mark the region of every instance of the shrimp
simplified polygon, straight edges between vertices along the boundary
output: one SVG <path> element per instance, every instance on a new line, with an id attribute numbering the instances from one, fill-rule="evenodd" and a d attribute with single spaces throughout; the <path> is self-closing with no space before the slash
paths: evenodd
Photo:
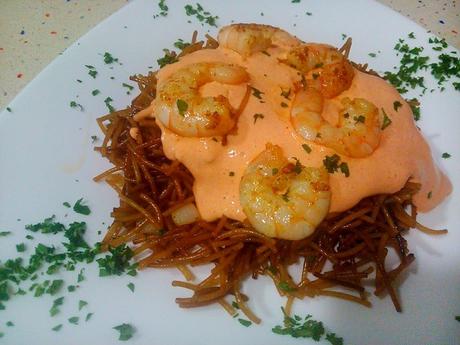
<path id="1" fill-rule="evenodd" d="M 234 24 L 223 27 L 219 32 L 218 37 L 219 45 L 225 48 L 233 49 L 244 57 L 247 57 L 257 52 L 263 51 L 272 46 L 282 46 L 287 47 L 298 45 L 301 41 L 287 32 L 278 28 L 272 26 L 260 24 Z"/>
<path id="2" fill-rule="evenodd" d="M 350 87 L 354 76 L 354 70 L 350 63 L 336 48 L 327 45 L 308 43 L 292 48 L 288 53 L 286 59 L 281 61 L 301 72 L 303 74 L 311 74 L 306 80 L 306 85 L 317 89 L 327 98 L 334 98 Z"/>
<path id="3" fill-rule="evenodd" d="M 372 154 L 379 145 L 381 134 L 380 118 L 378 109 L 370 102 L 361 98 L 356 98 L 352 100 L 347 97 L 341 100 L 343 108 L 339 113 L 339 118 L 337 126 L 334 126 L 325 120 L 322 116 L 324 101 L 322 94 L 316 88 L 309 88 L 296 94 L 291 112 L 291 121 L 296 131 L 304 138 L 333 149 L 341 154 L 356 158 L 366 157 Z"/>
<path id="4" fill-rule="evenodd" d="M 250 162 L 244 173 L 240 183 L 240 201 L 244 212 L 255 229 L 260 232 L 270 237 L 275 237 L 290 240 L 299 240 L 312 234 L 317 226 L 328 214 L 331 196 L 328 174 L 324 168 L 303 167 L 298 161 L 294 164 L 289 162 L 284 156 L 281 148 L 275 145 L 267 144 L 266 149 Z"/>
<path id="5" fill-rule="evenodd" d="M 188 137 L 206 137 L 227 135 L 235 125 L 237 120 L 235 112 L 227 98 L 221 95 L 214 97 L 201 97 L 199 90 L 200 86 L 213 81 L 229 84 L 238 84 L 246 82 L 249 78 L 245 69 L 239 66 L 221 63 L 195 63 L 180 69 L 171 75 L 158 89 L 153 112 L 159 121 L 169 129 L 177 134 Z"/>

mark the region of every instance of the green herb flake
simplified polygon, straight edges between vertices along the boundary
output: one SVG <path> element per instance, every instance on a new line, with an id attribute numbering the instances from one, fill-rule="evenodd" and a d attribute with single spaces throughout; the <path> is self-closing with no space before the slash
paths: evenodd
<path id="1" fill-rule="evenodd" d="M 128 89 L 127 94 L 130 94 L 130 90 L 131 92 L 134 88 L 134 87 L 126 83 L 122 83 L 122 86 Z"/>
<path id="2" fill-rule="evenodd" d="M 0 233 L 0 237 L 5 237 L 11 234 L 11 231 L 1 231 Z"/>
<path id="3" fill-rule="evenodd" d="M 106 64 L 111 64 L 115 62 L 118 62 L 118 58 L 113 57 L 110 53 L 106 52 L 105 52 L 103 56 L 104 62 Z"/>
<path id="4" fill-rule="evenodd" d="M 52 328 L 52 332 L 53 331 L 57 332 L 60 331 L 60 329 L 61 329 L 63 325 L 61 324 L 60 324 L 56 325 L 56 326 Z"/>
<path id="5" fill-rule="evenodd" d="M 283 281 L 279 283 L 278 286 L 279 289 L 285 292 L 291 292 L 295 291 L 295 288 L 291 287 L 286 281 Z"/>
<path id="6" fill-rule="evenodd" d="M 355 122 L 356 123 L 365 123 L 365 117 L 362 115 L 358 115 L 360 116 L 354 116 L 353 119 Z"/>
<path id="7" fill-rule="evenodd" d="M 91 65 L 85 65 L 86 68 L 88 68 L 88 73 L 92 78 L 96 78 L 96 77 L 98 73 L 95 69 L 95 67 Z"/>
<path id="8" fill-rule="evenodd" d="M 285 91 L 286 90 L 282 90 L 281 95 L 283 97 L 287 99 L 288 100 L 290 100 L 291 88 L 289 88 L 289 89 Z"/>
<path id="9" fill-rule="evenodd" d="M 131 282 L 127 284 L 127 286 L 131 291 L 132 292 L 134 293 L 135 291 L 135 285 Z"/>
<path id="10" fill-rule="evenodd" d="M 183 117 L 188 108 L 188 103 L 181 99 L 178 99 L 176 102 L 177 107 L 180 115 Z"/>
<path id="11" fill-rule="evenodd" d="M 83 204 L 83 198 L 81 198 L 74 204 L 73 209 L 76 213 L 78 213 L 84 215 L 88 215 L 91 213 L 90 209 L 87 205 Z"/>
<path id="12" fill-rule="evenodd" d="M 64 284 L 64 281 L 61 279 L 57 280 L 54 280 L 52 281 L 50 286 L 47 288 L 46 293 L 51 295 L 55 295 L 61 289 Z"/>
<path id="13" fill-rule="evenodd" d="M 240 309 L 240 308 L 237 302 L 236 301 L 232 301 L 232 306 L 236 309 Z"/>
<path id="14" fill-rule="evenodd" d="M 19 243 L 21 244 L 17 244 L 16 247 L 17 252 L 24 252 L 26 249 L 26 247 L 24 243 Z"/>
<path id="15" fill-rule="evenodd" d="M 381 128 L 382 130 L 386 129 L 390 124 L 391 126 L 392 121 L 387 115 L 384 109 L 382 107 L 383 116 L 384 114 L 383 121 Z"/>
<path id="16" fill-rule="evenodd" d="M 116 110 L 115 109 L 112 105 L 111 102 L 114 100 L 110 97 L 107 97 L 104 101 L 104 102 L 110 113 L 112 113 Z"/>
<path id="17" fill-rule="evenodd" d="M 299 3 L 302 1 L 300 0 L 291 0 L 291 3 Z"/>
<path id="18" fill-rule="evenodd" d="M 70 317 L 68 320 L 69 323 L 76 325 L 78 325 L 79 321 L 79 317 L 77 316 L 72 316 L 74 317 Z"/>
<path id="19" fill-rule="evenodd" d="M 66 202 L 63 202 L 63 206 L 68 207 L 66 208 L 71 208 L 71 207 L 70 203 Z"/>
<path id="20" fill-rule="evenodd" d="M 282 198 L 285 202 L 289 202 L 289 196 L 288 198 L 289 188 L 283 195 L 282 193 Z"/>
<path id="21" fill-rule="evenodd" d="M 217 23 L 216 22 L 219 17 L 217 16 L 212 16 L 210 12 L 204 10 L 204 8 L 198 3 L 196 3 L 196 8 L 189 4 L 184 7 L 186 15 L 189 16 L 195 16 L 195 17 L 202 25 L 207 24 L 211 26 L 217 27 Z"/>
<path id="22" fill-rule="evenodd" d="M 84 268 L 82 268 L 79 273 L 77 277 L 77 282 L 79 283 L 85 280 L 84 273 Z"/>
<path id="23" fill-rule="evenodd" d="M 419 99 L 413 98 L 411 99 L 406 99 L 406 100 L 411 108 L 413 115 L 415 121 L 421 120 L 420 119 L 421 115 L 420 108 L 420 104 L 418 100 Z"/>
<path id="24" fill-rule="evenodd" d="M 191 43 L 186 42 L 185 43 L 183 39 L 178 39 L 173 45 L 175 46 L 173 47 L 179 48 L 177 49 L 183 50 L 187 47 L 190 46 Z"/>
<path id="25" fill-rule="evenodd" d="M 100 90 L 96 89 L 95 89 L 90 93 L 94 96 L 95 96 L 99 94 L 100 94 Z"/>
<path id="26" fill-rule="evenodd" d="M 308 16 L 312 16 L 312 12 L 306 12 L 307 17 Z"/>
<path id="27" fill-rule="evenodd" d="M 79 111 L 83 111 L 84 110 L 83 106 L 75 101 L 71 101 L 69 104 L 71 108 L 77 108 L 81 110 Z"/>
<path id="28" fill-rule="evenodd" d="M 177 55 L 174 51 L 170 51 L 167 49 L 163 49 L 164 55 L 162 58 L 157 59 L 157 62 L 160 67 L 161 68 L 169 64 L 170 64 L 174 63 L 178 61 Z"/>
<path id="29" fill-rule="evenodd" d="M 78 309 L 79 311 L 87 305 L 88 305 L 88 302 L 87 302 L 83 300 L 79 300 Z"/>
<path id="30" fill-rule="evenodd" d="M 158 6 L 160 9 L 160 10 L 159 14 L 152 16 L 155 18 L 160 17 L 158 16 L 166 17 L 168 13 L 169 8 L 168 7 L 165 0 L 160 0 L 158 4 Z"/>
<path id="31" fill-rule="evenodd" d="M 135 329 L 129 324 L 124 323 L 122 324 L 114 327 L 112 328 L 116 330 L 119 332 L 119 336 L 118 340 L 123 341 L 130 340 L 135 332 Z"/>
<path id="32" fill-rule="evenodd" d="M 331 156 L 326 156 L 323 161 L 324 166 L 328 172 L 328 173 L 332 174 L 338 171 L 339 169 L 346 177 L 350 177 L 350 173 L 348 165 L 346 162 L 341 162 L 341 157 L 336 154 L 335 154 Z"/>
<path id="33" fill-rule="evenodd" d="M 238 317 L 238 322 L 245 327 L 248 327 L 252 325 L 252 322 L 251 321 L 239 318 Z"/>
<path id="34" fill-rule="evenodd" d="M 109 248 L 110 254 L 102 258 L 97 259 L 99 266 L 99 276 L 122 275 L 125 271 L 129 271 L 126 273 L 134 276 L 136 273 L 136 264 L 131 264 L 130 260 L 134 255 L 131 249 L 124 244 L 114 248 Z"/>
<path id="35" fill-rule="evenodd" d="M 312 150 L 308 144 L 302 144 L 302 147 L 308 154 L 312 152 Z"/>
<path id="36" fill-rule="evenodd" d="M 460 315 L 456 316 L 455 315 L 455 320 L 459 322 L 460 322 Z"/>
<path id="37" fill-rule="evenodd" d="M 327 333 L 326 335 L 326 339 L 330 344 L 335 345 L 343 345 L 343 338 L 336 336 L 336 334 L 334 333 Z"/>
<path id="38" fill-rule="evenodd" d="M 393 103 L 393 107 L 395 111 L 399 111 L 397 110 L 402 107 L 402 103 L 398 101 L 394 101 Z"/>
<path id="39" fill-rule="evenodd" d="M 9 107 L 6 107 L 6 110 L 11 113 L 12 111 L 13 110 Z"/>
<path id="40" fill-rule="evenodd" d="M 377 57 L 376 56 L 376 53 L 369 53 L 368 55 L 373 58 Z"/>
<path id="41" fill-rule="evenodd" d="M 451 154 L 450 154 L 446 152 L 445 151 L 442 155 L 442 158 L 447 159 L 451 157 Z"/>
<path id="42" fill-rule="evenodd" d="M 63 303 L 64 297 L 60 297 L 53 301 L 53 304 L 50 310 L 49 310 L 51 318 L 60 312 L 59 305 L 60 307 Z"/>
<path id="43" fill-rule="evenodd" d="M 94 313 L 88 313 L 85 318 L 85 322 L 88 322 L 90 320 Z"/>
<path id="44" fill-rule="evenodd" d="M 408 34 L 408 37 L 412 39 L 415 39 L 416 38 L 414 32 L 412 32 Z"/>
<path id="45" fill-rule="evenodd" d="M 253 96 L 259 99 L 262 99 L 261 95 L 265 94 L 256 88 L 251 86 L 252 94 Z"/>
<path id="46" fill-rule="evenodd" d="M 78 286 L 73 285 L 69 285 L 67 288 L 68 292 L 75 292 L 77 287 Z"/>
<path id="47" fill-rule="evenodd" d="M 6 326 L 9 327 L 13 327 L 14 325 L 15 324 L 11 321 L 7 321 L 9 322 L 6 322 Z"/>
<path id="48" fill-rule="evenodd" d="M 256 123 L 258 119 L 264 119 L 264 115 L 260 113 L 257 113 L 253 115 L 254 120 L 254 124 Z"/>
<path id="49" fill-rule="evenodd" d="M 91 138 L 92 143 L 94 143 L 100 139 L 95 135 L 92 135 Z"/>

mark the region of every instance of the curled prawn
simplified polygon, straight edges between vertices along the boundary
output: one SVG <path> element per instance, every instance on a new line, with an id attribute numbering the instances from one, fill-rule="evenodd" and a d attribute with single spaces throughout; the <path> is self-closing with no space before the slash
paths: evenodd
<path id="1" fill-rule="evenodd" d="M 247 57 L 257 52 L 260 52 L 265 50 L 272 46 L 292 46 L 300 44 L 300 40 L 283 30 L 272 26 L 260 24 L 233 24 L 223 27 L 219 32 L 218 37 L 219 45 L 225 48 L 231 49 L 239 53 L 244 57 Z"/>
<path id="2" fill-rule="evenodd" d="M 356 158 L 366 157 L 372 154 L 379 144 L 381 135 L 380 115 L 378 109 L 370 102 L 361 98 L 356 98 L 352 100 L 347 97 L 341 100 L 343 108 L 339 113 L 338 126 L 334 126 L 324 119 L 322 115 L 324 99 L 321 93 L 317 90 L 313 88 L 308 88 L 296 94 L 291 111 L 291 121 L 296 131 L 304 138 L 333 149 L 339 153 Z"/>
<path id="3" fill-rule="evenodd" d="M 300 45 L 291 49 L 288 53 L 286 58 L 283 62 L 294 68 L 307 77 L 305 80 L 306 86 L 316 88 L 326 98 L 332 98 L 337 96 L 350 87 L 354 76 L 354 70 L 350 63 L 336 48 L 322 44 L 309 43 Z"/>
<path id="4" fill-rule="evenodd" d="M 329 209 L 331 196 L 328 173 L 323 168 L 303 167 L 298 160 L 295 164 L 290 162 L 284 157 L 282 149 L 275 145 L 267 144 L 266 149 L 250 162 L 240 182 L 240 201 L 244 212 L 256 230 L 268 236 L 291 240 L 299 240 L 312 234 L 320 222 L 325 218 Z"/>
<path id="5" fill-rule="evenodd" d="M 163 83 L 158 88 L 154 104 L 154 114 L 161 123 L 173 132 L 186 137 L 205 137 L 226 135 L 235 125 L 237 120 L 235 112 L 227 98 L 221 95 L 214 97 L 202 97 L 199 90 L 200 86 L 213 81 L 228 84 L 239 84 L 245 82 L 250 78 L 243 67 L 222 63 L 195 63 L 177 70 Z"/>

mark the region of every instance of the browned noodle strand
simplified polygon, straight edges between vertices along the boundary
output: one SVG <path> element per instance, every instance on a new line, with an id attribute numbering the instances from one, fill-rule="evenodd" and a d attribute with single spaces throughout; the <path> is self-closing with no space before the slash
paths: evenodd
<path id="1" fill-rule="evenodd" d="M 172 285 L 190 289 L 191 297 L 176 299 L 179 306 L 186 308 L 219 303 L 232 315 L 236 312 L 223 298 L 228 295 L 234 295 L 242 311 L 255 323 L 261 322 L 246 305 L 247 299 L 240 291 L 240 285 L 250 276 L 269 275 L 279 292 L 288 297 L 287 310 L 291 308 L 294 299 L 321 295 L 339 298 L 370 306 L 364 286 L 364 280 L 375 280 L 375 294 L 389 293 L 396 309 L 401 310 L 396 291 L 398 275 L 414 261 L 414 255 L 410 254 L 403 236 L 409 228 L 414 227 L 429 233 L 445 233 L 423 227 L 416 220 L 416 210 L 412 203 L 412 196 L 419 191 L 419 185 L 409 181 L 402 190 L 392 195 L 379 195 L 366 198 L 348 211 L 329 215 L 318 227 L 312 236 L 296 242 L 269 238 L 257 232 L 249 225 L 223 217 L 213 222 L 198 221 L 188 225 L 176 226 L 171 218 L 172 212 L 184 205 L 195 201 L 192 188 L 194 179 L 190 172 L 179 162 L 167 159 L 163 152 L 160 129 L 151 120 L 148 126 L 140 126 L 132 120 L 133 115 L 149 106 L 155 96 L 157 80 L 155 71 L 145 76 L 137 75 L 130 79 L 138 83 L 140 93 L 128 108 L 99 118 L 98 123 L 105 135 L 102 146 L 96 149 L 115 166 L 97 176 L 95 180 L 105 180 L 116 190 L 120 198 L 120 206 L 113 210 L 114 221 L 103 240 L 103 249 L 127 243 L 131 244 L 139 262 L 139 268 L 156 267 L 177 267 L 184 275 L 188 282 L 174 281 Z M 204 48 L 217 48 L 217 42 L 207 35 L 207 41 L 197 41 L 195 32 L 193 43 L 184 49 L 179 56 Z M 188 266 L 214 264 L 208 277 L 201 282 L 193 283 L 194 277 Z M 390 246 L 398 253 L 400 262 L 396 269 L 386 271 L 386 256 Z M 291 278 L 287 267 L 300 262 L 304 265 L 299 279 Z M 351 46 L 351 39 L 339 50 L 348 57 Z M 135 127 L 139 129 L 137 141 L 130 138 L 130 129 Z M 408 207 L 413 209 L 409 215 L 405 211 Z"/>

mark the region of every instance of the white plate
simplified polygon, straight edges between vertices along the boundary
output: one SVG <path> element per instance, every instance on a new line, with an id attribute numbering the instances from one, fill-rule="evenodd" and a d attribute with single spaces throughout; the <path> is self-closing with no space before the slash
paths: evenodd
<path id="1" fill-rule="evenodd" d="M 122 85 L 132 74 L 146 72 L 162 54 L 162 49 L 168 47 L 178 38 L 189 39 L 192 31 L 216 33 L 216 28 L 203 27 L 194 18 L 185 16 L 183 1 L 168 1 L 169 16 L 155 19 L 151 16 L 158 12 L 157 1 L 133 1 L 95 28 L 62 54 L 35 79 L 10 105 L 12 112 L 0 113 L 0 230 L 10 230 L 15 234 L 0 239 L 1 259 L 16 257 L 15 243 L 28 242 L 29 254 L 33 244 L 25 239 L 24 225 L 37 222 L 52 214 L 65 223 L 84 218 L 88 223 L 87 241 L 94 243 L 110 222 L 109 212 L 119 201 L 106 185 L 93 183 L 91 177 L 108 167 L 108 163 L 92 150 L 90 135 L 100 135 L 94 119 L 107 111 L 103 101 L 109 95 L 118 109 L 131 102 Z M 178 309 L 174 297 L 184 296 L 187 292 L 170 286 L 170 281 L 181 276 L 173 270 L 146 270 L 136 277 L 98 278 L 96 264 L 86 269 L 86 280 L 74 294 L 67 294 L 60 314 L 52 318 L 48 314 L 53 298 L 16 297 L 7 303 L 7 309 L 0 312 L 0 331 L 5 333 L 0 343 L 13 344 L 52 344 L 117 343 L 117 334 L 111 327 L 127 321 L 138 329 L 130 344 L 306 344 L 310 341 L 272 334 L 271 327 L 282 322 L 280 307 L 283 303 L 265 277 L 247 284 L 244 289 L 252 298 L 250 304 L 254 311 L 264 319 L 261 326 L 243 327 L 217 306 L 188 310 Z M 455 192 L 441 206 L 421 219 L 430 226 L 451 229 L 447 236 L 431 237 L 414 231 L 409 237 L 409 244 L 417 259 L 400 291 L 404 312 L 396 313 L 390 300 L 372 297 L 372 309 L 328 298 L 308 299 L 295 303 L 294 311 L 301 315 L 311 314 L 329 329 L 344 337 L 347 344 L 455 344 L 460 337 L 460 324 L 453 317 L 460 314 L 460 265 L 459 194 Z M 308 41 L 326 42 L 338 46 L 342 44 L 342 32 L 353 37 L 352 59 L 359 62 L 367 61 L 378 71 L 390 70 L 398 61 L 393 48 L 395 41 L 413 31 L 417 38 L 410 43 L 427 46 L 427 40 L 431 35 L 411 21 L 373 1 L 302 1 L 298 4 L 287 1 L 200 1 L 203 7 L 219 17 L 218 25 L 240 22 L 260 22 L 282 27 Z M 418 123 L 431 145 L 435 159 L 452 180 L 456 192 L 460 187 L 460 121 L 460 94 L 450 88 L 442 93 L 435 91 L 422 96 L 422 120 Z M 93 212 L 90 217 L 78 216 L 61 205 L 65 201 L 73 202 L 81 197 L 87 199 Z M 66 319 L 76 315 L 84 318 L 87 312 L 95 312 L 91 321 L 74 327 Z M 123 65 L 104 66 L 101 54 L 107 51 L 119 58 Z M 94 65 L 99 73 L 96 79 L 89 77 L 85 64 Z M 84 106 L 83 112 L 70 108 L 72 99 Z M 78 299 L 90 302 L 83 311 L 78 312 Z M 59 322 L 65 325 L 59 333 L 49 330 Z M 72 284 L 76 279 L 76 273 L 62 275 Z M 443 151 L 453 154 L 450 160 L 439 159 Z M 131 293 L 125 285 L 133 281 L 137 292 Z M 53 237 L 36 235 L 37 241 L 47 242 Z M 91 96 L 92 89 L 101 89 L 101 95 Z M 374 60 L 367 53 L 381 51 Z M 434 87 L 434 80 L 427 76 L 427 85 Z M 15 327 L 5 327 L 7 320 L 15 322 Z"/>

